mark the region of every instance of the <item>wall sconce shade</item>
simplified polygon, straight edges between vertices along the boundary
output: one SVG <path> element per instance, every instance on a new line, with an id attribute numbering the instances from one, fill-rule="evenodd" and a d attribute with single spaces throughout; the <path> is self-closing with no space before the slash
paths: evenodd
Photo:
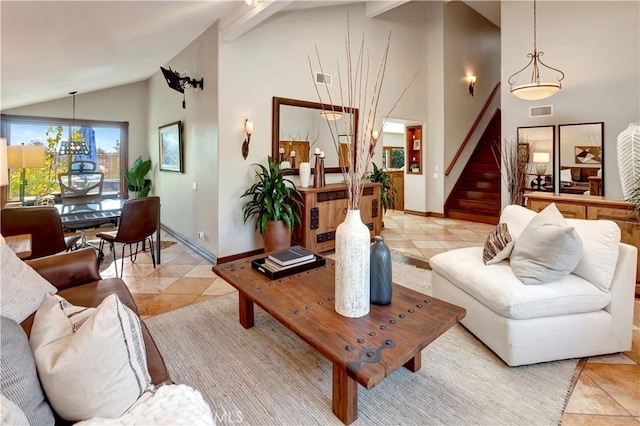
<path id="1" fill-rule="evenodd" d="M 243 141 L 242 148 L 242 154 L 244 159 L 246 159 L 248 155 L 249 151 L 249 145 L 252 133 L 253 133 L 254 126 L 253 122 L 249 121 L 245 118 L 244 129 L 246 136 L 245 140 Z"/>
<path id="2" fill-rule="evenodd" d="M 7 148 L 6 139 L 0 137 L 0 186 L 5 186 L 9 184 L 8 169 Z"/>
<path id="3" fill-rule="evenodd" d="M 472 76 L 468 76 L 467 79 L 469 83 L 468 89 L 471 96 L 474 96 L 474 91 L 476 80 L 476 76 L 474 75 L 470 75 Z"/>
<path id="4" fill-rule="evenodd" d="M 538 163 L 536 169 L 537 173 L 540 175 L 545 174 L 546 170 L 546 163 L 548 163 L 550 159 L 550 157 L 549 153 L 545 152 L 534 152 L 533 155 L 533 161 L 534 163 Z"/>

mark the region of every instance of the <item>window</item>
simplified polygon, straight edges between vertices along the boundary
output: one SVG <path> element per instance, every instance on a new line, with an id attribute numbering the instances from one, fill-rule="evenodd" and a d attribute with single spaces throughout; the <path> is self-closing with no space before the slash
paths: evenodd
<path id="1" fill-rule="evenodd" d="M 405 159 L 404 148 L 402 147 L 383 146 L 383 159 L 382 161 L 385 168 L 390 169 L 399 169 L 404 167 Z"/>
<path id="2" fill-rule="evenodd" d="M 126 183 L 121 177 L 121 170 L 126 168 L 128 163 L 127 153 L 128 129 L 128 122 L 119 122 L 35 117 L 2 115 L 2 134 L 7 140 L 7 145 L 44 145 L 46 154 L 45 167 L 36 169 L 25 169 L 26 185 L 24 198 L 28 201 L 41 196 L 59 193 L 58 174 L 68 171 L 72 162 L 81 160 L 95 163 L 97 170 L 104 173 L 104 183 L 103 192 L 105 196 L 117 197 L 120 193 L 127 194 Z M 68 144 L 70 133 L 72 142 L 84 142 L 89 150 L 86 155 L 69 155 L 61 153 L 61 146 Z M 9 198 L 17 198 L 19 193 L 22 169 L 11 170 L 10 179 Z"/>

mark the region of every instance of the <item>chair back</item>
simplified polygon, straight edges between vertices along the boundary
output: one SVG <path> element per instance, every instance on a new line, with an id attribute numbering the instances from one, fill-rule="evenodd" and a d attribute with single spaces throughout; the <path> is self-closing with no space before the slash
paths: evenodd
<path id="1" fill-rule="evenodd" d="M 72 161 L 70 167 L 70 171 L 83 173 L 84 172 L 94 172 L 98 171 L 96 163 L 91 161 L 81 160 L 75 160 L 77 161 Z"/>
<path id="2" fill-rule="evenodd" d="M 31 234 L 31 254 L 27 259 L 37 258 L 61 252 L 67 249 L 64 238 L 64 233 L 58 212 L 56 208 L 52 206 L 42 206 L 40 207 L 25 207 L 7 208 L 0 210 L 0 233 L 4 236 L 11 236 L 25 234 Z"/>
<path id="3" fill-rule="evenodd" d="M 158 226 L 160 211 L 160 197 L 156 196 L 130 199 L 124 203 L 121 213 L 119 224 L 115 240 L 122 243 L 131 243 L 141 241 L 156 232 Z"/>
<path id="4" fill-rule="evenodd" d="M 101 201 L 104 182 L 104 174 L 101 172 L 68 172 L 66 173 L 60 173 L 58 176 L 60 186 L 62 203 L 67 204 L 92 203 Z"/>

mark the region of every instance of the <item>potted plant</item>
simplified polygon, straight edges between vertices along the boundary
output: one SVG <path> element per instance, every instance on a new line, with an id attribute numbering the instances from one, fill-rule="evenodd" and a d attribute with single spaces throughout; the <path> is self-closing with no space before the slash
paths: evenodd
<path id="1" fill-rule="evenodd" d="M 373 171 L 369 173 L 369 178 L 371 182 L 381 183 L 381 188 L 380 197 L 383 214 L 386 213 L 386 209 L 395 209 L 395 203 L 397 199 L 397 189 L 391 177 L 385 169 L 376 167 L 378 166 L 373 161 Z"/>
<path id="2" fill-rule="evenodd" d="M 151 159 L 143 161 L 141 157 L 138 157 L 129 170 L 123 170 L 122 172 L 127 182 L 127 186 L 129 191 L 136 193 L 136 197 L 139 198 L 146 197 L 150 190 L 152 181 L 146 178 L 147 173 L 151 170 Z"/>
<path id="3" fill-rule="evenodd" d="M 243 206 L 243 218 L 245 223 L 251 218 L 255 218 L 255 228 L 263 237 L 266 252 L 280 250 L 290 247 L 291 243 L 291 232 L 295 224 L 300 223 L 301 195 L 292 182 L 285 178 L 280 168 L 280 162 L 275 162 L 270 155 L 268 161 L 268 167 L 258 164 L 253 164 L 259 168 L 256 172 L 258 180 L 245 191 L 240 198 L 249 197 L 249 201 Z"/>

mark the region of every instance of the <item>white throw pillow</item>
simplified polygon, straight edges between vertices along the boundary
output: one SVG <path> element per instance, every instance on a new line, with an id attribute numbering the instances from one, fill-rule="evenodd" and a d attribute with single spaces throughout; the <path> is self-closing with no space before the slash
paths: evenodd
<path id="1" fill-rule="evenodd" d="M 113 294 L 103 300 L 97 308 L 85 308 L 72 305 L 59 296 L 46 295 L 36 314 L 31 332 L 30 340 L 41 382 L 50 404 L 61 417 L 67 420 L 76 421 L 97 417 L 117 418 L 133 405 L 151 384 L 147 366 L 145 350 L 139 318 Z"/>
<path id="2" fill-rule="evenodd" d="M 537 213 L 524 207 L 517 205 L 508 205 L 502 211 L 499 222 L 507 224 L 510 234 L 514 240 L 517 240 L 524 229 L 537 214 Z"/>
<path id="3" fill-rule="evenodd" d="M 600 220 L 566 219 L 569 226 L 573 226 L 582 240 L 583 248 L 583 254 L 580 261 L 572 273 L 585 279 L 597 287 L 604 291 L 608 291 L 611 285 L 616 268 L 619 252 L 621 233 L 619 226 L 615 222 L 608 220 Z"/>
<path id="4" fill-rule="evenodd" d="M 517 239 L 511 255 L 510 262 L 513 273 L 525 284 L 542 284 L 558 280 L 573 271 L 580 261 L 582 257 L 583 248 L 581 239 L 574 228 L 568 226 L 566 221 L 553 202 L 532 219 Z"/>
<path id="5" fill-rule="evenodd" d="M 7 244 L 4 238 L 0 235 L 0 309 L 2 315 L 19 323 L 23 321 L 37 310 L 46 294 L 50 293 L 55 294 L 58 290 L 17 256 Z"/>
<path id="6" fill-rule="evenodd" d="M 571 169 L 563 169 L 565 170 L 561 170 L 561 174 L 560 178 L 561 182 L 565 182 L 570 183 L 572 182 L 572 176 Z"/>
<path id="7" fill-rule="evenodd" d="M 28 425 L 29 423 L 25 414 L 17 405 L 7 398 L 4 395 L 0 394 L 0 424 L 9 426 L 12 425 Z"/>

